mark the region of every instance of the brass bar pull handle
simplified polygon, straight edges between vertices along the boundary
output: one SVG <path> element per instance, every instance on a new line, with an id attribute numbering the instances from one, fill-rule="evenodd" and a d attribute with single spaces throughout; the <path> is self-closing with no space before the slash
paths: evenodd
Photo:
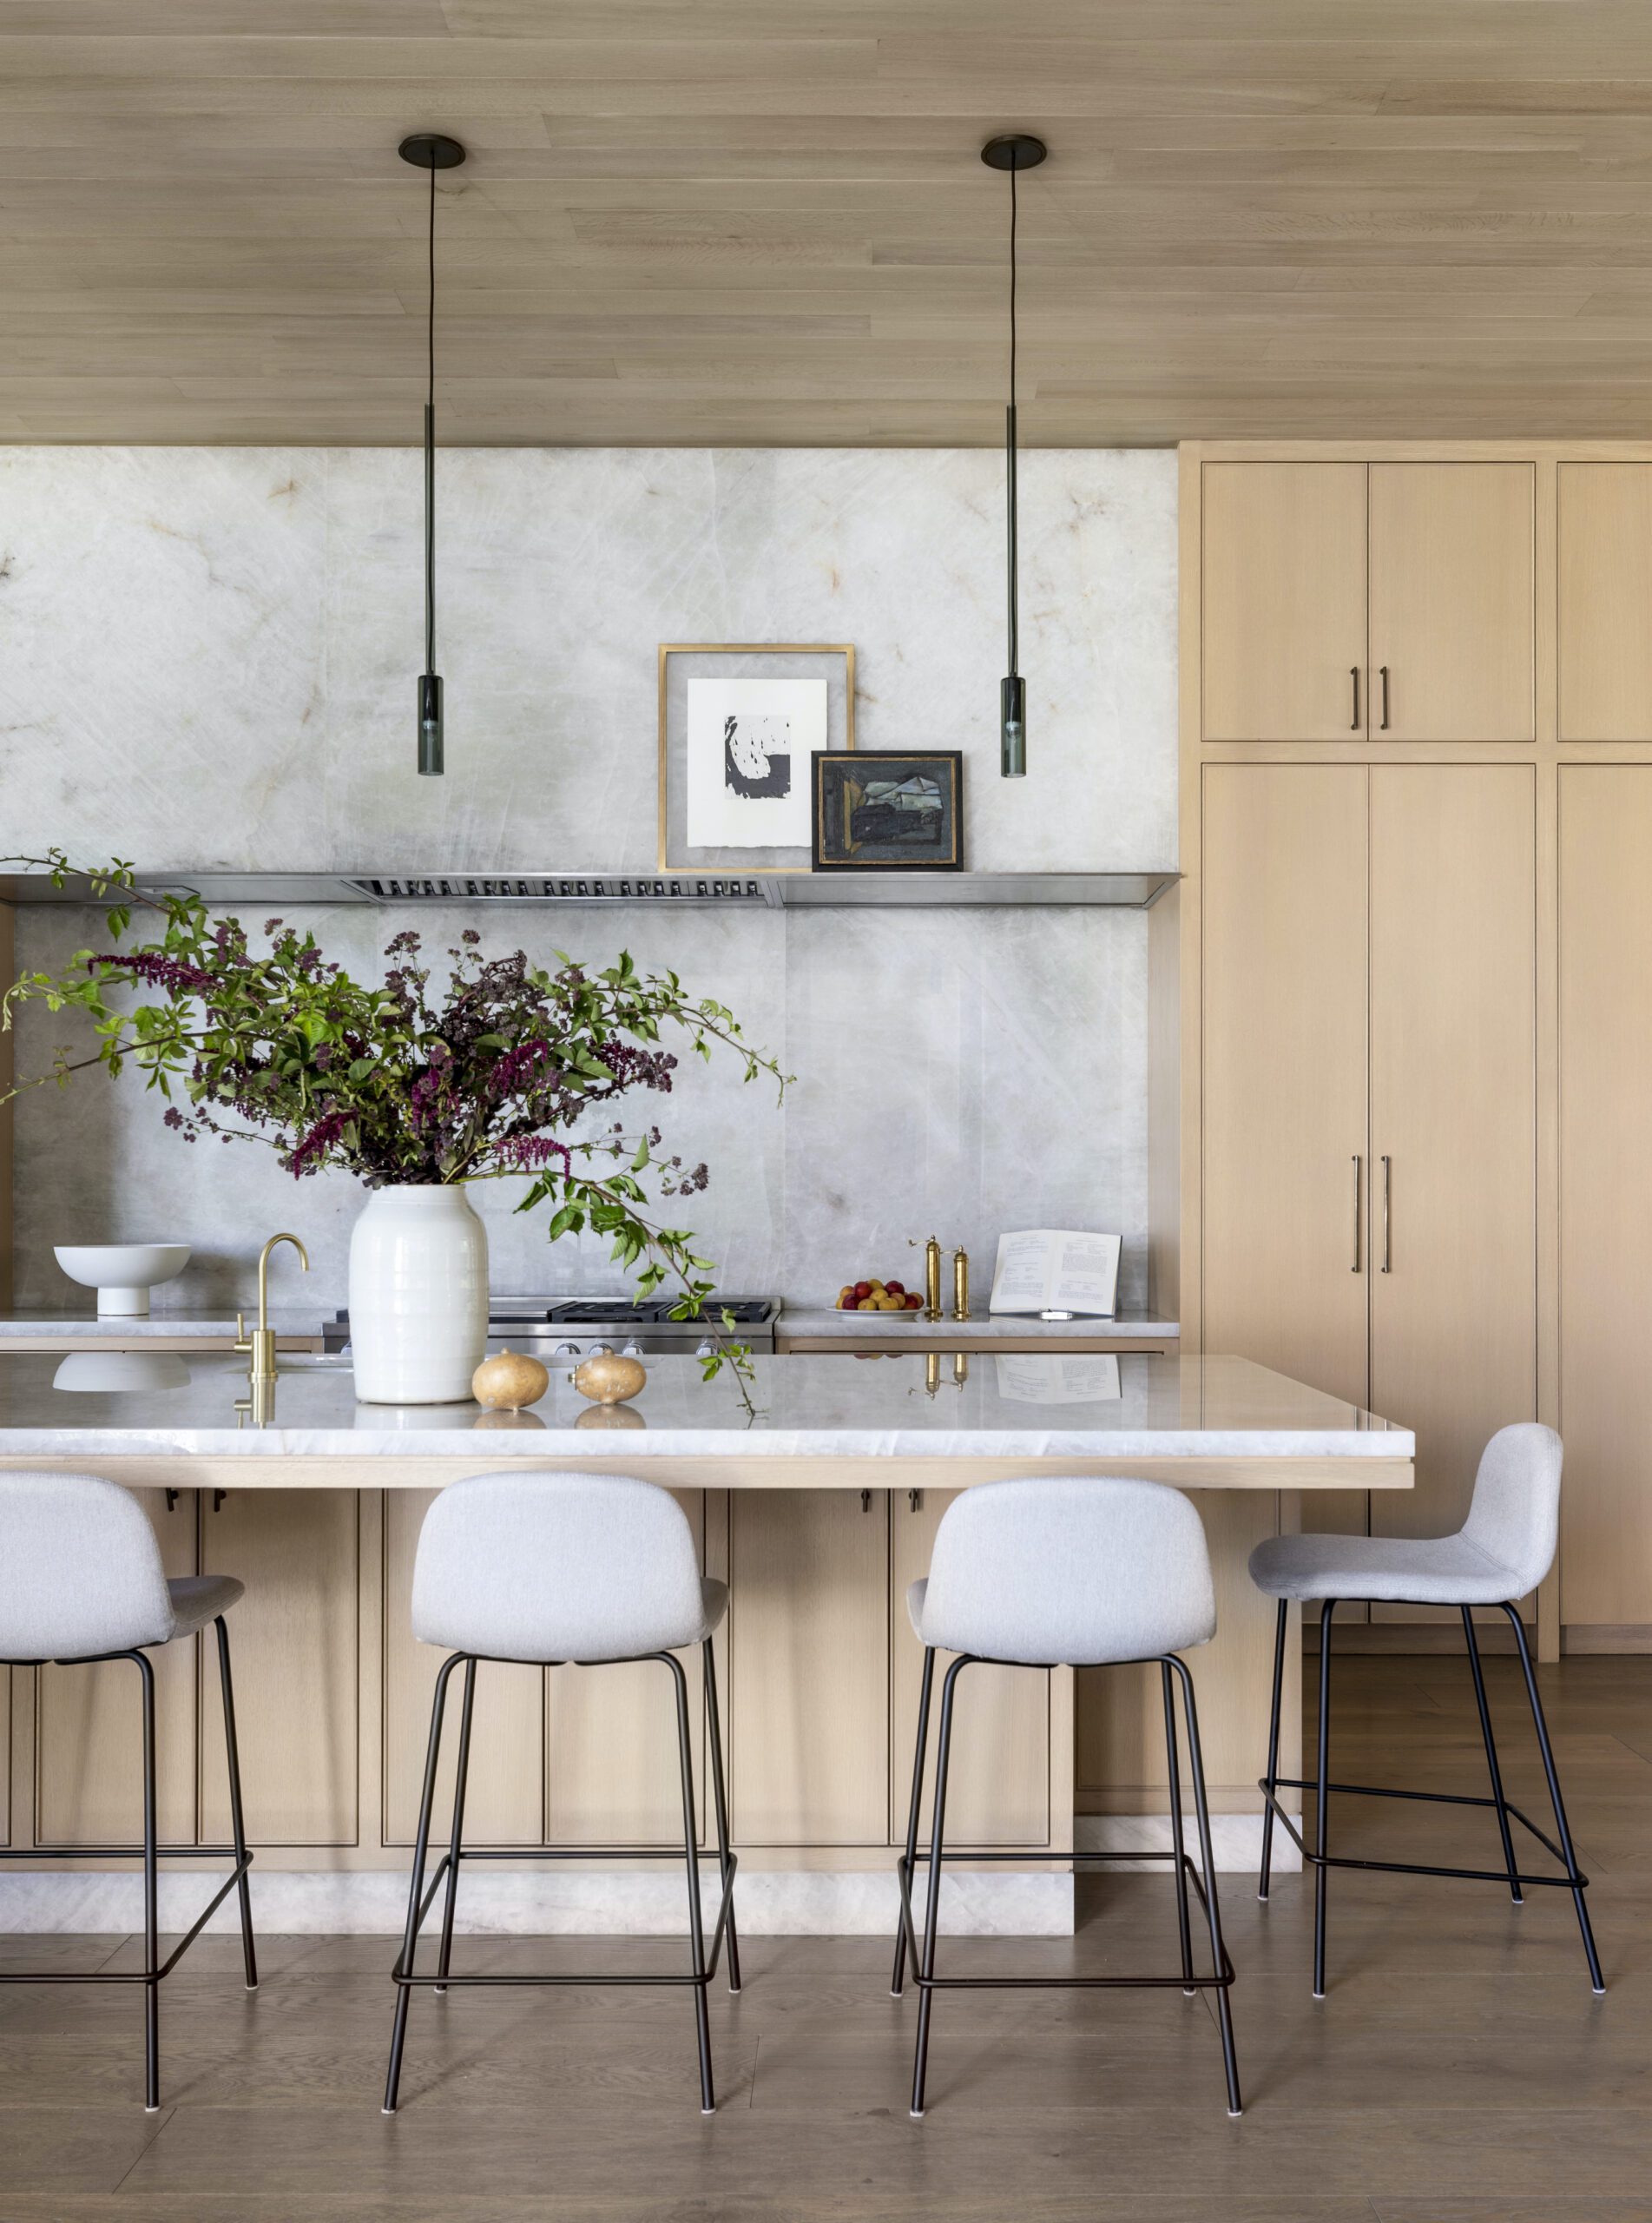
<path id="1" fill-rule="evenodd" d="M 1389 669 L 1385 664 L 1380 667 L 1381 702 L 1380 729 L 1386 730 L 1390 724 L 1389 701 Z"/>
<path id="2" fill-rule="evenodd" d="M 1350 668 L 1353 685 L 1353 714 L 1350 730 L 1358 731 L 1360 727 L 1359 688 L 1359 670 L 1357 665 Z"/>
<path id="3" fill-rule="evenodd" d="M 1385 1155 L 1381 1159 L 1383 1176 L 1382 1217 L 1383 1237 L 1383 1255 L 1380 1270 L 1386 1275 L 1391 1270 L 1391 1158 Z"/>
<path id="4" fill-rule="evenodd" d="M 1361 1271 L 1361 1219 L 1362 1162 L 1359 1153 L 1353 1156 L 1353 1256 L 1351 1270 L 1357 1274 Z"/>

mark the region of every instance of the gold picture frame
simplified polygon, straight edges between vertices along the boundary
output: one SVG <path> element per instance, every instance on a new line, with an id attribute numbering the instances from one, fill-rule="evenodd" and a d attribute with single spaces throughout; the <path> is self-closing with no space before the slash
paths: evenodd
<path id="1" fill-rule="evenodd" d="M 706 870 L 738 873 L 743 869 L 772 874 L 806 874 L 813 869 L 811 863 L 743 866 L 739 863 L 674 862 L 668 857 L 668 806 L 670 764 L 668 752 L 670 680 L 670 659 L 675 656 L 797 657 L 827 656 L 843 659 L 843 750 L 855 750 L 856 653 L 853 643 L 661 643 L 658 650 L 657 834 L 656 870 L 661 873 Z"/>

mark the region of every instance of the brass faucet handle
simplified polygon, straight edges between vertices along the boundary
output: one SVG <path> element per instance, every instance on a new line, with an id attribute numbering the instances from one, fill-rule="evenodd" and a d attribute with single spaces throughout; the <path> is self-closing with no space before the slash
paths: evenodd
<path id="1" fill-rule="evenodd" d="M 247 1329 L 243 1312 L 238 1309 L 236 1316 L 236 1337 L 232 1348 L 236 1353 L 249 1355 L 253 1349 L 253 1341 Z"/>

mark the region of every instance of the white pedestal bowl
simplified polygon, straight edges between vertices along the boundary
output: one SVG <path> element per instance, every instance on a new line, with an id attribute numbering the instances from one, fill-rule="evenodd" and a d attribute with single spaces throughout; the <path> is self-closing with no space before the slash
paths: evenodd
<path id="1" fill-rule="evenodd" d="M 149 1314 L 151 1289 L 181 1274 L 191 1255 L 191 1245 L 179 1243 L 136 1243 L 129 1244 L 54 1246 L 56 1262 L 69 1278 L 96 1290 L 99 1316 L 145 1317 Z"/>

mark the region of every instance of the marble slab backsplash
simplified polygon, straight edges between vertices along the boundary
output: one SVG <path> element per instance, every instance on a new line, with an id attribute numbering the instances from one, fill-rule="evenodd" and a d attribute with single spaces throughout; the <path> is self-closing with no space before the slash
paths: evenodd
<path id="1" fill-rule="evenodd" d="M 1030 689 L 1029 777 L 997 779 L 996 708 L 1003 652 L 1003 459 L 976 451 L 453 451 L 440 458 L 439 666 L 446 679 L 448 777 L 420 782 L 413 768 L 414 677 L 422 662 L 420 461 L 411 451 L 0 448 L 0 852 L 129 857 L 151 868 L 653 867 L 656 650 L 661 641 L 853 641 L 861 747 L 962 749 L 969 863 L 981 868 L 1152 868 L 1175 863 L 1175 458 L 1166 452 L 1030 452 L 1022 472 L 1022 661 Z M 1123 1299 L 1143 1296 L 1146 1209 L 1146 920 L 1135 914 L 1076 910 L 481 915 L 336 909 L 313 919 L 334 953 L 370 967 L 391 933 L 416 923 L 440 951 L 461 923 L 480 924 L 488 947 L 603 958 L 622 947 L 725 1002 L 798 1079 L 783 1110 L 726 1066 L 686 1068 L 660 1119 L 675 1149 L 712 1170 L 694 1223 L 726 1286 L 826 1302 L 851 1272 L 898 1270 L 911 1235 L 968 1248 L 983 1301 L 997 1234 L 1006 1226 L 1079 1224 L 1124 1234 Z M 258 1144 L 181 1144 L 137 1081 L 93 1076 L 23 1098 L 16 1112 L 16 1303 L 29 1309 L 84 1302 L 55 1268 L 54 1242 L 165 1237 L 195 1245 L 195 1263 L 155 1301 L 188 1309 L 244 1300 L 262 1236 L 288 1225 L 311 1245 L 317 1297 L 340 1302 L 357 1190 L 334 1176 L 292 1182 Z M 617 1290 L 602 1245 L 543 1243 L 543 1223 L 514 1216 L 507 1184 L 484 1190 L 496 1288 Z M 101 937 L 96 914 L 28 908 L 18 913 L 18 965 L 45 965 Z M 71 1024 L 30 1011 L 18 1033 L 19 1072 L 39 1071 Z"/>
<path id="2" fill-rule="evenodd" d="M 341 908 L 288 911 L 351 968 L 375 966 L 384 939 L 410 923 L 440 953 L 464 923 L 478 923 L 490 953 L 522 947 L 543 962 L 558 947 L 597 962 L 628 947 L 639 966 L 676 969 L 690 990 L 716 996 L 797 1079 L 780 1108 L 769 1082 L 743 1083 L 733 1061 L 685 1058 L 672 1095 L 635 1100 L 689 1164 L 708 1163 L 711 1184 L 689 1206 L 693 1228 L 727 1289 L 829 1303 L 844 1278 L 922 1267 L 905 1242 L 932 1233 L 970 1251 L 982 1303 L 999 1231 L 1030 1225 L 1102 1227 L 1123 1234 L 1122 1300 L 1143 1299 L 1146 1215 L 1146 920 L 1139 914 L 1084 909 L 885 912 L 495 914 Z M 183 1276 L 155 1291 L 155 1308 L 231 1307 L 247 1299 L 259 1244 L 278 1227 L 300 1234 L 313 1263 L 307 1285 L 280 1254 L 273 1267 L 283 1302 L 342 1303 L 349 1237 L 362 1193 L 348 1177 L 328 1173 L 293 1181 L 260 1143 L 184 1142 L 161 1125 L 162 1101 L 129 1071 L 113 1083 L 98 1071 L 20 1098 L 16 1125 L 15 1301 L 20 1309 L 82 1309 L 87 1297 L 58 1271 L 53 1244 L 97 1240 L 187 1240 L 196 1254 Z M 514 1211 L 524 1184 L 500 1181 L 471 1191 L 488 1222 L 495 1290 L 611 1292 L 625 1286 L 602 1244 L 586 1238 L 545 1244 L 544 1217 Z M 18 913 L 19 968 L 51 966 L 101 939 L 101 914 L 39 906 Z M 29 1006 L 18 1022 L 18 1072 L 47 1070 L 56 1043 L 74 1039 L 75 1019 Z"/>

